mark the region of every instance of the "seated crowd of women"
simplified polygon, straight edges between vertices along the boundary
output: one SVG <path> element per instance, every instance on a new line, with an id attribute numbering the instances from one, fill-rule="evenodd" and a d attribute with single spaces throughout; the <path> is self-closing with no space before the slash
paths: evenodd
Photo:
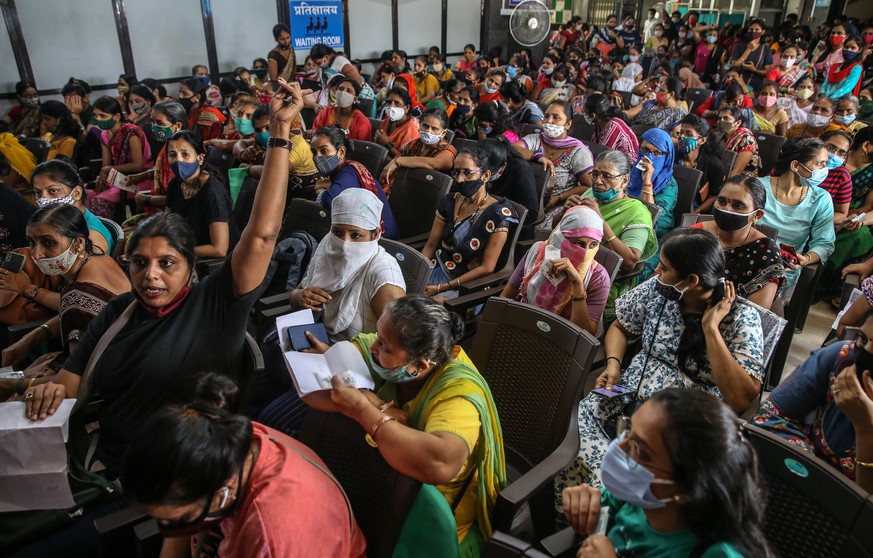
<path id="1" fill-rule="evenodd" d="M 865 490 L 873 490 L 872 389 L 868 315 L 859 304 L 873 305 L 873 278 L 843 323 L 860 328 L 857 339 L 818 351 L 757 409 L 768 358 L 762 314 L 791 298 L 802 267 L 819 264 L 835 274 L 873 271 L 867 213 L 873 132 L 856 121 L 860 101 L 839 82 L 856 74 L 849 37 L 841 58 L 820 71 L 804 63 L 809 44 L 781 44 L 781 63 L 773 68 L 759 22 L 752 20 L 747 39 L 727 53 L 718 30 L 686 18 L 685 35 L 644 50 L 632 18 L 610 17 L 602 30 L 588 34 L 580 20 L 563 31 L 564 48 L 551 47 L 536 72 L 526 48 L 503 63 L 497 54 L 477 58 L 472 44 L 453 72 L 437 50 L 414 59 L 412 72 L 403 51 L 391 52 L 369 82 L 343 54 L 319 44 L 298 70 L 283 26 L 274 29 L 277 49 L 214 90 L 198 67 L 181 83 L 177 100 L 129 75 L 119 78 L 119 98 L 102 97 L 89 104 L 87 83 L 71 79 L 63 103 L 31 103 L 36 88 L 23 87 L 7 124 L 22 132 L 43 114 L 38 132 L 72 138 L 73 148 L 98 149 L 103 166 L 88 185 L 62 156 L 41 164 L 26 179 L 39 206 L 24 227 L 26 270 L 0 270 L 0 293 L 11 293 L 22 305 L 37 307 L 49 320 L 3 351 L 2 366 L 26 365 L 23 377 L 0 381 L 5 397 L 24 399 L 27 417 L 38 421 L 55 412 L 64 398 L 102 396 L 97 457 L 126 491 L 91 502 L 71 525 L 17 539 L 9 555 L 93 555 L 98 543 L 92 520 L 134 503 L 159 520 L 166 557 L 214 549 L 217 555 L 238 556 L 257 546 L 276 556 L 325 547 L 332 556 L 362 556 L 366 544 L 340 486 L 317 456 L 293 438 L 307 408 L 342 413 L 359 424 L 390 467 L 424 484 L 400 538 L 414 541 L 425 511 L 453 518 L 451 537 L 421 554 L 477 556 L 493 533 L 490 516 L 507 476 L 500 420 L 489 387 L 460 345 L 464 321 L 441 305 L 469 283 L 495 273 L 521 229 L 530 237 L 500 295 L 542 308 L 601 338 L 606 359 L 596 387 L 626 386 L 628 394 L 609 398 L 591 392 L 578 403 L 580 454 L 556 480 L 556 506 L 579 533 L 592 533 L 602 505 L 610 507 L 607 535 L 586 537 L 580 556 L 666 553 L 665 531 L 674 555 L 737 556 L 772 555 L 763 534 L 763 507 L 754 452 L 738 427 L 737 414 L 758 410 L 755 422 L 784 434 L 839 467 Z M 314 250 L 299 283 L 287 293 L 293 310 L 310 309 L 325 326 L 330 343 L 350 342 L 359 350 L 376 387 L 370 392 L 341 385 L 301 397 L 284 381 L 252 421 L 238 404 L 246 379 L 239 376 L 249 312 L 260 295 L 286 209 L 294 196 L 308 199 L 330 213 L 330 231 Z M 403 167 L 451 174 L 452 186 L 439 203 L 421 253 L 435 264 L 423 295 L 408 293 L 400 264 L 378 241 L 402 236 L 390 202 Z M 688 229 L 675 222 L 679 166 L 701 171 Z M 386 148 L 390 160 L 378 176 L 352 157 L 352 140 L 372 141 Z M 668 62 L 668 46 L 720 59 L 712 72 Z M 766 174 L 756 137 L 761 132 L 789 137 Z M 684 100 L 687 90 L 703 86 L 697 74 L 713 80 L 714 95 L 698 106 Z M 236 193 L 245 179 L 257 182 L 248 214 L 240 220 Z M 226 257 L 219 270 L 198 279 L 195 260 Z M 209 164 L 210 154 L 223 153 L 240 164 L 230 173 Z M 116 247 L 105 220 L 123 224 L 129 235 Z M 608 250 L 622 258 L 618 277 L 602 263 Z M 303 514 L 288 501 L 322 501 L 318 510 Z M 113 183 L 121 172 L 139 191 L 133 195 Z M 815 409 L 822 409 L 811 436 L 802 421 Z M 54 151 L 75 161 L 68 141 L 56 140 Z M 549 175 L 550 189 L 538 193 L 535 172 Z M 38 354 L 54 337 L 61 339 L 60 352 Z M 314 353 L 329 346 L 307 332 Z M 300 111 L 317 113 L 308 130 Z"/>

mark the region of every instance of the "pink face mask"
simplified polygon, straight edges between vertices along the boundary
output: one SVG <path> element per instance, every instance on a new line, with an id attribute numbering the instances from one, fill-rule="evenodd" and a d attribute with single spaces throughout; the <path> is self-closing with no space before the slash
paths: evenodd
<path id="1" fill-rule="evenodd" d="M 775 104 L 777 100 L 775 96 L 763 96 L 758 98 L 758 104 L 763 107 L 767 108 L 771 107 Z"/>

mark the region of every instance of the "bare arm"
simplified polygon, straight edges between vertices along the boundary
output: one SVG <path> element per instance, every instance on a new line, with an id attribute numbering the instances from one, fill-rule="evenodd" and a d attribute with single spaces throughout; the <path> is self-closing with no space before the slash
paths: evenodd
<path id="1" fill-rule="evenodd" d="M 750 162 L 752 158 L 752 152 L 748 151 L 743 151 L 738 153 L 732 169 L 730 176 L 735 176 L 743 173 Z"/>
<path id="2" fill-rule="evenodd" d="M 130 148 L 131 162 L 117 165 L 112 165 L 117 171 L 125 174 L 138 173 L 143 170 L 143 146 L 139 137 L 135 135 L 131 135 L 129 142 Z"/>
<path id="3" fill-rule="evenodd" d="M 222 258 L 226 256 L 229 248 L 229 224 L 226 222 L 220 222 L 216 221 L 209 224 L 210 244 L 199 245 L 195 247 L 195 256 L 199 258 Z"/>
<path id="4" fill-rule="evenodd" d="M 420 252 L 427 258 L 433 258 L 435 252 L 438 247 L 446 223 L 442 218 L 436 217 L 433 223 L 431 232 L 425 245 Z"/>
<path id="5" fill-rule="evenodd" d="M 770 309 L 777 293 L 777 284 L 774 282 L 770 282 L 747 297 L 748 300 L 766 309 Z"/>

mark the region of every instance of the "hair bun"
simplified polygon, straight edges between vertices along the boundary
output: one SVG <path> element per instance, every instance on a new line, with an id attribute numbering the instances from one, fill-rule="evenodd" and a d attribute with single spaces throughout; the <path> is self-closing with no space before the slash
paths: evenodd
<path id="1" fill-rule="evenodd" d="M 465 328 L 465 324 L 464 320 L 461 316 L 454 312 L 450 312 L 451 328 L 451 335 L 453 339 L 456 343 L 460 342 L 463 336 Z"/>

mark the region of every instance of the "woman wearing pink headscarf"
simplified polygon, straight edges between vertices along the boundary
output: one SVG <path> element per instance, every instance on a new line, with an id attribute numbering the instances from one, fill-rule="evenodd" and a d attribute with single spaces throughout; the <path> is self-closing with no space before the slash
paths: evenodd
<path id="1" fill-rule="evenodd" d="M 536 306 L 568 319 L 578 326 L 594 334 L 601 319 L 611 286 L 608 272 L 593 259 L 603 237 L 603 220 L 592 208 L 579 205 L 571 208 L 565 213 L 558 226 L 551 234 L 548 240 L 535 243 L 515 270 L 501 296 Z"/>

